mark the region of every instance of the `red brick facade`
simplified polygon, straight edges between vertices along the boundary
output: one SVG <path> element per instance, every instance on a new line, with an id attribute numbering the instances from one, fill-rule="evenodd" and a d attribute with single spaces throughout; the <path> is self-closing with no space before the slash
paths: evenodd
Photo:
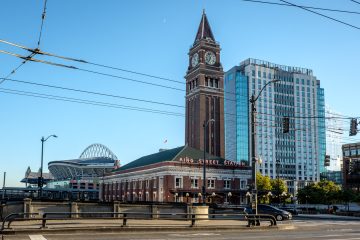
<path id="1" fill-rule="evenodd" d="M 191 147 L 202 150 L 205 148 L 208 153 L 215 156 L 225 157 L 224 118 L 224 74 L 220 60 L 220 46 L 215 40 L 204 12 L 195 41 L 189 52 L 189 66 L 186 75 L 186 111 L 185 142 Z M 216 120 L 210 122 L 206 128 L 206 140 L 204 140 L 204 124 L 211 119 Z"/>
<path id="2" fill-rule="evenodd" d="M 189 202 L 187 203 L 201 202 L 202 174 L 202 167 L 197 164 L 185 164 L 171 161 L 152 165 L 146 167 L 120 172 L 114 175 L 105 177 L 103 182 L 100 185 L 100 200 L 105 201 L 137 202 L 141 201 L 150 202 Z M 247 167 L 241 166 L 207 166 L 207 202 L 214 202 L 221 203 L 228 202 L 234 204 L 245 204 L 247 201 L 246 197 L 247 185 L 251 176 L 251 172 Z"/>

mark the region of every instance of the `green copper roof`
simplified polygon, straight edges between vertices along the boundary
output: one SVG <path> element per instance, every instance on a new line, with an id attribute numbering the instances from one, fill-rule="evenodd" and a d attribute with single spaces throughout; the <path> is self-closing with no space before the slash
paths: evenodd
<path id="1" fill-rule="evenodd" d="M 120 167 L 112 172 L 116 172 L 130 169 L 149 165 L 161 162 L 172 161 L 178 161 L 178 158 L 183 157 L 190 157 L 194 159 L 203 159 L 203 151 L 186 146 L 176 148 L 167 150 L 156 153 L 150 155 L 144 156 L 125 165 Z M 223 160 L 222 158 L 206 154 L 206 159 L 210 159 Z"/>
<path id="2" fill-rule="evenodd" d="M 175 149 L 166 150 L 156 153 L 150 155 L 144 156 L 125 165 L 120 167 L 117 171 L 127 170 L 128 169 L 140 167 L 152 164 L 159 163 L 157 162 L 171 161 L 184 147 L 183 145 L 182 147 L 174 148 Z"/>

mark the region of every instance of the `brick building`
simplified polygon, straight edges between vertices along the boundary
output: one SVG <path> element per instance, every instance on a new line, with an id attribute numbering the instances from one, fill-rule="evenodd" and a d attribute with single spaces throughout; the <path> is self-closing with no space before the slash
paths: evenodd
<path id="1" fill-rule="evenodd" d="M 351 189 L 355 191 L 360 192 L 360 142 L 357 143 L 345 144 L 342 146 L 343 156 L 343 164 L 342 168 L 343 178 L 343 185 L 344 189 Z"/>
<path id="2" fill-rule="evenodd" d="M 136 202 L 144 201 L 149 202 L 181 202 L 196 203 L 201 202 L 201 191 L 203 180 L 203 151 L 192 148 L 188 146 L 184 146 L 160 152 L 142 157 L 114 171 L 111 175 L 105 176 L 102 182 L 100 182 L 100 200 L 105 201 L 111 201 Z M 226 160 L 215 156 L 209 155 L 205 161 L 206 165 L 207 186 L 206 193 L 207 202 L 227 203 L 236 204 L 243 204 L 247 203 L 246 195 L 251 176 L 251 172 L 248 166 L 242 166 L 238 163 Z"/>
<path id="3" fill-rule="evenodd" d="M 220 44 L 216 42 L 205 13 L 204 11 L 201 19 L 194 43 L 189 50 L 189 65 L 185 76 L 186 82 L 186 100 L 185 143 L 191 147 L 202 150 L 205 148 L 206 152 L 215 156 L 225 157 L 225 152 L 224 113 L 224 74 L 220 59 Z"/>
<path id="4" fill-rule="evenodd" d="M 119 168 L 103 178 L 100 183 L 100 201 L 111 201 L 136 202 L 140 201 L 153 202 L 181 202 L 196 203 L 202 201 L 204 150 L 208 154 L 205 161 L 206 167 L 206 202 L 241 204 L 247 203 L 247 191 L 251 176 L 251 170 L 249 166 L 244 166 L 237 162 L 225 160 L 224 134 L 224 74 L 220 59 L 220 44 L 216 42 L 205 13 L 203 12 L 195 40 L 189 51 L 189 64 L 186 74 L 186 97 L 185 142 L 186 146 L 172 149 L 145 156 Z"/>

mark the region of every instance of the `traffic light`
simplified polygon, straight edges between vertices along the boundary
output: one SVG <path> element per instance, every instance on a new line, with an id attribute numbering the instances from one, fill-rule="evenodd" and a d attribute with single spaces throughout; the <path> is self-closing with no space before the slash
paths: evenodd
<path id="1" fill-rule="evenodd" d="M 289 131 L 289 123 L 290 125 L 289 120 L 290 120 L 289 117 L 283 117 L 283 133 L 288 133 Z"/>
<path id="2" fill-rule="evenodd" d="M 38 177 L 38 187 L 41 188 L 43 186 L 43 182 L 41 177 Z"/>
<path id="3" fill-rule="evenodd" d="M 357 127 L 358 123 L 356 118 L 352 118 L 350 124 L 350 129 L 349 136 L 355 136 L 357 133 Z"/>
<path id="4" fill-rule="evenodd" d="M 325 167 L 329 167 L 330 165 L 330 155 L 325 155 L 324 165 Z"/>

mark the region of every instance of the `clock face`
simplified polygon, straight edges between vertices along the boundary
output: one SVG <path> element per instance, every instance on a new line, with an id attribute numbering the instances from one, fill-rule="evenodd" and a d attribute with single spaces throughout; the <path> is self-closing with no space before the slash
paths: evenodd
<path id="1" fill-rule="evenodd" d="M 192 56 L 191 63 L 192 67 L 195 67 L 199 62 L 199 57 L 198 53 L 196 53 Z"/>
<path id="2" fill-rule="evenodd" d="M 216 57 L 214 53 L 210 51 L 207 51 L 205 54 L 205 62 L 210 65 L 211 65 L 215 64 L 216 60 Z"/>

